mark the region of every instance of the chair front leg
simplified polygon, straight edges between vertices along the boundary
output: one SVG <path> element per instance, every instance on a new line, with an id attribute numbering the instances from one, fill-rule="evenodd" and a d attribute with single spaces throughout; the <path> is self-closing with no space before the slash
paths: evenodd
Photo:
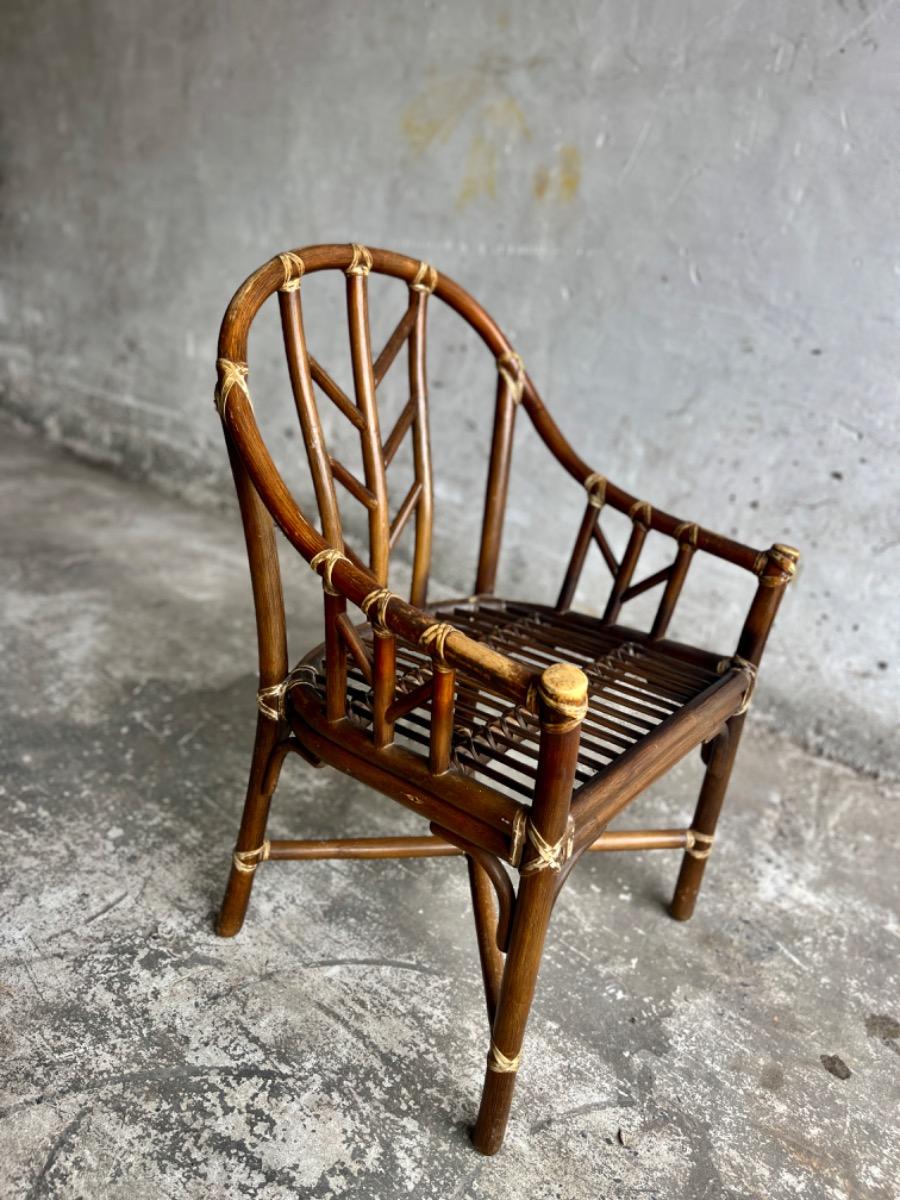
<path id="1" fill-rule="evenodd" d="M 487 1156 L 497 1152 L 502 1144 L 509 1115 L 527 1021 L 535 991 L 547 928 L 559 888 L 562 868 L 571 853 L 573 829 L 569 812 L 580 738 L 581 723 L 587 708 L 587 678 L 578 668 L 559 663 L 543 671 L 538 690 L 541 725 L 540 749 L 534 802 L 526 824 L 520 879 L 508 949 L 494 1020 L 480 1109 L 472 1135 L 474 1147 Z"/>
<path id="2" fill-rule="evenodd" d="M 277 785 L 279 772 L 271 769 L 273 756 L 283 732 L 283 721 L 271 719 L 260 711 L 258 716 L 255 741 L 243 814 L 232 864 L 216 928 L 217 935 L 225 937 L 235 936 L 240 930 L 244 921 L 258 864 L 264 856 L 265 836 L 271 798 Z M 278 766 L 283 760 L 283 754 L 278 760 Z"/>
<path id="3" fill-rule="evenodd" d="M 692 825 L 694 844 L 685 851 L 670 910 L 671 915 L 677 920 L 686 921 L 693 915 L 708 860 L 711 853 L 718 820 L 724 801 L 745 718 L 741 715 L 732 718 L 710 744 L 706 757 L 707 765 Z"/>
<path id="4" fill-rule="evenodd" d="M 557 892 L 557 878 L 550 871 L 522 879 L 491 1037 L 491 1042 L 480 1107 L 472 1138 L 474 1145 L 482 1154 L 491 1155 L 499 1150 L 503 1141 L 510 1111 L 526 1026 L 536 986 L 547 928 Z"/>

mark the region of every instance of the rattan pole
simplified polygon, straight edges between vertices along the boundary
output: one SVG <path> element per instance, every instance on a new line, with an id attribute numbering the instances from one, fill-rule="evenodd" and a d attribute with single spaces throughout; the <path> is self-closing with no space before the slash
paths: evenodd
<path id="1" fill-rule="evenodd" d="M 577 759 L 581 720 L 587 707 L 587 678 L 581 670 L 566 663 L 548 667 L 539 679 L 538 698 L 541 721 L 540 755 L 534 802 L 528 826 L 537 836 L 526 849 L 506 963 L 492 1032 L 491 1045 L 480 1108 L 472 1136 L 475 1147 L 485 1155 L 495 1154 L 502 1144 L 510 1108 L 526 1025 L 534 993 L 546 932 L 558 888 L 557 870 L 531 869 L 540 857 L 540 846 L 566 845 L 570 803 Z"/>

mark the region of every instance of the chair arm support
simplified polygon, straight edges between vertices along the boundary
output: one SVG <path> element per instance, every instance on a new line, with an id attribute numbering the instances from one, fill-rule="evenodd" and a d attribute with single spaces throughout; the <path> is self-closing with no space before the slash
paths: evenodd
<path id="1" fill-rule="evenodd" d="M 648 528 L 679 540 L 696 537 L 695 547 L 756 574 L 762 574 L 764 552 L 717 533 L 685 521 L 662 510 L 654 508 L 596 472 L 581 458 L 563 434 L 545 406 L 530 379 L 526 376 L 524 384 L 523 405 L 537 432 L 555 458 L 576 481 L 598 498 L 592 502 L 598 507 L 606 504 L 627 515 L 639 514 L 640 519 Z"/>
<path id="2" fill-rule="evenodd" d="M 578 480 L 591 494 L 595 493 L 596 481 L 603 480 L 603 502 L 651 529 L 669 537 L 680 543 L 685 542 L 697 549 L 758 575 L 765 569 L 767 552 L 753 547 L 689 521 L 684 520 L 637 498 L 595 472 L 587 472 Z"/>

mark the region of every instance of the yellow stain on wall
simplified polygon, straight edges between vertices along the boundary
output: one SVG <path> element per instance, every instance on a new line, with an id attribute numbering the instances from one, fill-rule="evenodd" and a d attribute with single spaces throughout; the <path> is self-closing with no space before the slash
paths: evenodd
<path id="1" fill-rule="evenodd" d="M 551 168 L 541 165 L 536 168 L 532 187 L 535 198 L 539 201 L 555 201 L 561 203 L 571 202 L 579 191 L 581 180 L 581 155 L 576 146 L 565 145 L 560 148 L 557 164 Z"/>
<path id="2" fill-rule="evenodd" d="M 572 201 L 579 190 L 581 179 L 581 156 L 577 147 L 570 145 L 561 147 L 558 180 L 560 199 L 564 202 Z"/>
<path id="3" fill-rule="evenodd" d="M 447 142 L 468 111 L 480 100 L 479 88 L 470 77 L 463 79 L 455 76 L 429 84 L 428 88 L 417 96 L 406 109 L 402 117 L 401 126 L 409 146 L 416 155 L 422 155 L 434 144 Z"/>
<path id="4" fill-rule="evenodd" d="M 472 138 L 467 159 L 466 170 L 457 199 L 457 207 L 462 208 L 481 195 L 495 199 L 497 192 L 497 165 L 502 152 L 522 140 L 530 140 L 531 134 L 522 109 L 512 97 L 507 96 L 486 104 L 479 113 L 481 128 Z"/>
<path id="5" fill-rule="evenodd" d="M 401 129 L 411 151 L 419 158 L 440 145 L 458 141 L 466 128 L 472 129 L 456 203 L 460 209 L 480 197 L 496 198 L 498 187 L 498 167 L 506 157 L 514 164 L 513 148 L 532 137 L 522 108 L 498 81 L 497 73 L 480 64 L 478 68 L 444 77 L 432 75 L 427 87 L 405 108 L 401 120 Z"/>
<path id="6" fill-rule="evenodd" d="M 466 171 L 457 200 L 458 207 L 462 208 L 480 195 L 486 195 L 492 199 L 496 199 L 496 147 L 480 134 L 476 134 L 472 141 L 467 158 Z"/>
<path id="7" fill-rule="evenodd" d="M 486 105 L 483 111 L 483 120 L 486 126 L 493 130 L 498 137 L 504 137 L 514 140 L 519 137 L 529 140 L 531 133 L 521 107 L 513 97 L 507 96 Z"/>

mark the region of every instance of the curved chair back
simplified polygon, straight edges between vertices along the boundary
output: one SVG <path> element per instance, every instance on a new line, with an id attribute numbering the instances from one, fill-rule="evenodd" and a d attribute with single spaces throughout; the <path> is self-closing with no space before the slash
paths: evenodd
<path id="1" fill-rule="evenodd" d="M 467 292 L 427 264 L 402 255 L 356 245 L 321 245 L 284 253 L 265 264 L 242 285 L 228 309 L 220 336 L 218 401 L 221 412 L 231 401 L 235 387 L 249 396 L 246 355 L 248 329 L 265 300 L 277 293 L 289 374 L 315 492 L 321 528 L 326 543 L 369 570 L 379 586 L 387 586 L 391 552 L 408 522 L 413 519 L 415 530 L 410 602 L 421 607 L 426 601 L 431 555 L 433 517 L 433 490 L 426 350 L 428 303 L 432 296 L 449 304 L 475 330 L 497 361 L 497 420 L 488 481 L 479 568 L 479 591 L 493 586 L 506 498 L 514 407 L 522 399 L 525 383 L 521 361 L 491 318 Z M 304 329 L 301 282 L 309 273 L 328 270 L 344 272 L 354 395 L 349 397 L 311 353 Z M 407 307 L 379 354 L 374 352 L 370 333 L 368 279 L 373 273 L 396 277 L 407 285 Z M 358 433 L 364 475 L 361 479 L 329 451 L 318 405 L 323 395 Z M 390 431 L 383 430 L 377 390 L 406 345 L 409 397 Z M 366 511 L 369 554 L 364 562 L 346 542 L 336 484 Z M 388 501 L 388 470 L 406 436 L 412 439 L 413 483 L 393 514 Z"/>

